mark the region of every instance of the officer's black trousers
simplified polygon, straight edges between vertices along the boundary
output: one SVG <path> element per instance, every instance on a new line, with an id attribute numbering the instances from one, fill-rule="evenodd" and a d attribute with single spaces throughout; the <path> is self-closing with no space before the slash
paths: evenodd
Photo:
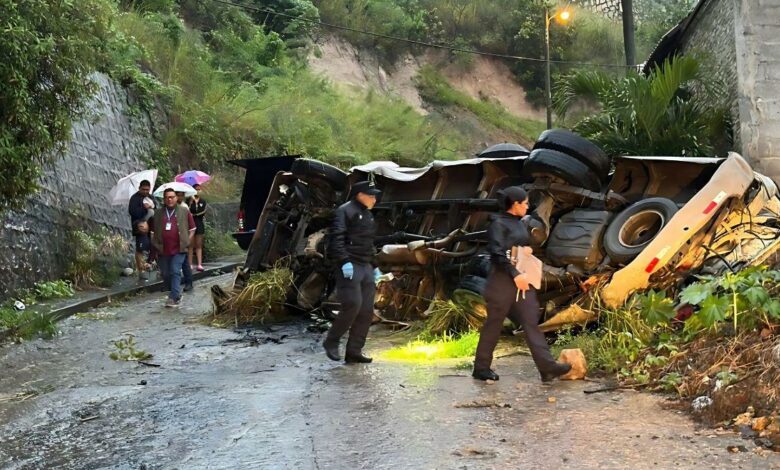
<path id="1" fill-rule="evenodd" d="M 493 353 L 498 341 L 504 320 L 508 316 L 515 325 L 522 326 L 526 336 L 528 345 L 537 368 L 541 372 L 549 371 L 555 363 L 545 338 L 539 327 L 540 311 L 535 289 L 531 288 L 517 302 L 517 289 L 512 278 L 502 271 L 493 270 L 489 277 L 484 295 L 487 303 L 487 318 L 482 328 L 475 358 L 475 370 L 490 369 L 493 357 Z"/>
<path id="2" fill-rule="evenodd" d="M 353 279 L 345 279 L 340 269 L 337 275 L 336 294 L 341 308 L 327 335 L 326 342 L 332 344 L 338 344 L 342 336 L 349 330 L 349 336 L 346 348 L 346 354 L 360 354 L 365 344 L 367 335 L 373 318 L 375 292 L 374 269 L 369 263 L 353 263 L 354 269 Z"/>

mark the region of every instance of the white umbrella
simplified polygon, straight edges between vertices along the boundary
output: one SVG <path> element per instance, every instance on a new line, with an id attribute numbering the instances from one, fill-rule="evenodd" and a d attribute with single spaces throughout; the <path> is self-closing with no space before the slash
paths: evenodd
<path id="1" fill-rule="evenodd" d="M 141 182 L 145 180 L 149 181 L 154 188 L 158 172 L 155 168 L 151 170 L 146 170 L 133 173 L 120 179 L 114 187 L 110 191 L 108 197 L 112 205 L 117 205 L 128 204 L 132 195 L 136 193 Z"/>
<path id="2" fill-rule="evenodd" d="M 189 197 L 193 196 L 198 193 L 193 187 L 188 184 L 179 182 L 171 182 L 162 185 L 154 191 L 153 196 L 162 198 L 165 190 L 170 188 L 177 192 L 184 192 L 185 197 Z"/>

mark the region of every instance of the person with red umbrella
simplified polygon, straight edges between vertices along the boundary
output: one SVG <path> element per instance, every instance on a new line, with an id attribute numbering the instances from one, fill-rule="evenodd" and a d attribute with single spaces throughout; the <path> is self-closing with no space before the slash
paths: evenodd
<path id="1" fill-rule="evenodd" d="M 207 202 L 200 196 L 201 187 L 199 183 L 192 186 L 199 192 L 190 198 L 189 209 L 195 221 L 196 229 L 194 239 L 194 244 L 190 247 L 188 255 L 188 263 L 192 266 L 194 252 L 197 262 L 197 270 L 201 272 L 205 269 L 202 267 L 203 251 L 203 245 L 205 233 L 205 224 L 204 219 L 207 208 Z"/>
<path id="2" fill-rule="evenodd" d="M 189 271 L 191 276 L 191 270 L 194 268 L 192 264 L 193 260 L 193 253 L 196 255 L 198 271 L 203 271 L 202 261 L 203 245 L 205 230 L 204 217 L 207 205 L 205 201 L 197 193 L 188 200 L 188 207 L 193 215 L 196 225 L 196 229 L 194 243 L 189 247 L 188 256 L 188 263 L 185 267 L 185 271 Z M 211 177 L 206 173 L 196 170 L 190 170 L 175 176 L 175 181 L 188 184 L 194 188 L 199 193 L 202 185 L 210 181 Z"/>

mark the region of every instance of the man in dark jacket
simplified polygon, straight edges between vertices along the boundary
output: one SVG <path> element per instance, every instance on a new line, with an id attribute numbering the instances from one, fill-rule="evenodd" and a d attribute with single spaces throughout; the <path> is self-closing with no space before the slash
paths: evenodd
<path id="1" fill-rule="evenodd" d="M 144 280 L 148 280 L 148 275 L 146 271 L 146 262 L 144 258 L 144 253 L 150 251 L 151 247 L 148 231 L 148 225 L 144 223 L 148 220 L 148 211 L 154 208 L 153 204 L 143 203 L 145 199 L 149 198 L 151 187 L 149 180 L 143 180 L 140 184 L 137 192 L 131 196 L 128 206 L 128 210 L 131 220 L 131 226 L 135 239 L 135 261 L 139 279 Z"/>
<path id="2" fill-rule="evenodd" d="M 370 363 L 372 359 L 364 356 L 362 352 L 374 312 L 375 282 L 382 273 L 374 267 L 376 225 L 370 210 L 374 207 L 377 197 L 382 193 L 370 182 L 358 182 L 351 188 L 354 198 L 336 210 L 331 233 L 330 255 L 339 268 L 337 274 L 337 296 L 341 307 L 323 343 L 327 356 L 334 361 L 340 360 L 339 345 L 342 336 L 349 330 L 349 338 L 346 346 L 345 363 Z"/>

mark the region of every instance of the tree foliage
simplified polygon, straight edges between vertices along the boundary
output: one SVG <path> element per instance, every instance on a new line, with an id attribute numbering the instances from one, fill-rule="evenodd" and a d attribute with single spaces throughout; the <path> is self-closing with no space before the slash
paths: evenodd
<path id="1" fill-rule="evenodd" d="M 88 75 L 105 61 L 112 9 L 101 0 L 0 0 L 0 130 L 0 166 L 3 170 L 3 183 L 0 187 L 0 211 L 19 206 L 26 196 L 35 189 L 42 165 L 51 161 L 69 137 L 72 121 L 83 114 L 85 104 L 95 87 Z"/>
<path id="2" fill-rule="evenodd" d="M 574 130 L 597 143 L 612 155 L 664 155 L 713 156 L 715 152 L 723 150 L 723 138 L 728 128 L 727 113 L 724 108 L 715 108 L 708 104 L 716 101 L 713 97 L 720 93 L 717 83 L 702 75 L 698 60 L 689 56 L 679 56 L 667 60 L 660 66 L 656 66 L 647 77 L 632 72 L 627 77 L 615 78 L 598 71 L 580 71 L 565 77 L 556 88 L 555 99 L 556 110 L 563 118 L 575 105 L 584 103 L 597 108 L 597 112 L 589 112 L 573 126 Z"/>

